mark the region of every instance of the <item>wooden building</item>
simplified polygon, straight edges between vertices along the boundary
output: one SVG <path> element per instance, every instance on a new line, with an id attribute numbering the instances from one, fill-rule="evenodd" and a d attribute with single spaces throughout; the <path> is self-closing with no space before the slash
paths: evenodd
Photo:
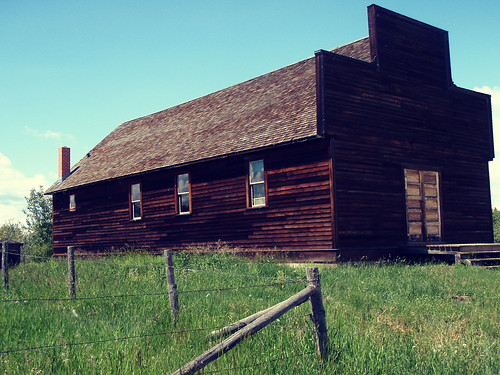
<path id="1" fill-rule="evenodd" d="M 21 263 L 23 243 L 11 240 L 5 239 L 0 239 L 0 253 L 4 251 L 4 246 L 8 251 L 8 256 L 7 254 L 8 264 L 12 266 Z"/>
<path id="2" fill-rule="evenodd" d="M 488 164 L 494 157 L 490 96 L 458 87 L 451 80 L 448 32 L 373 5 L 368 8 L 369 36 L 333 50 L 319 50 L 311 57 L 278 70 L 180 105 L 121 124 L 75 165 L 70 169 L 68 148 L 60 149 L 60 179 L 46 193 L 53 195 L 53 245 L 55 253 L 62 253 L 69 244 L 90 252 L 128 245 L 153 249 L 186 247 L 190 245 L 222 242 L 244 248 L 296 250 L 323 250 L 340 249 L 347 255 L 357 249 L 394 248 L 410 244 L 489 242 L 493 241 Z"/>

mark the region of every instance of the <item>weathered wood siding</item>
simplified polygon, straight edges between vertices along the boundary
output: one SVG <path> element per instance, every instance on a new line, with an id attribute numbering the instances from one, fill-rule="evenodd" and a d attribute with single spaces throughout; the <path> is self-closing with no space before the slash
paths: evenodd
<path id="1" fill-rule="evenodd" d="M 129 178 L 96 184 L 54 195 L 54 250 L 58 253 L 64 252 L 66 246 L 71 245 L 89 251 L 102 250 L 129 245 L 154 249 L 187 246 L 194 244 L 222 242 L 243 247 L 298 249 L 332 249 L 332 237 L 330 179 L 331 162 L 328 156 L 328 142 L 320 140 L 265 151 L 255 154 L 241 155 L 193 165 L 178 169 L 163 170 Z M 247 161 L 264 158 L 268 188 L 268 206 L 260 208 L 247 208 Z M 174 187 L 176 174 L 188 172 L 191 177 L 192 215 L 176 215 Z M 142 192 L 142 220 L 131 221 L 129 214 L 129 184 L 141 182 Z M 69 194 L 76 194 L 76 212 L 69 212 Z"/>
<path id="2" fill-rule="evenodd" d="M 324 51 L 316 53 L 317 126 L 318 138 L 286 146 L 277 146 L 257 152 L 224 157 L 179 168 L 164 169 L 54 193 L 54 247 L 56 252 L 64 252 L 67 245 L 91 251 L 128 245 L 147 248 L 184 247 L 193 244 L 222 242 L 242 247 L 293 249 L 343 249 L 389 247 L 406 244 L 408 240 L 404 170 L 431 171 L 439 178 L 439 208 L 440 238 L 447 243 L 489 242 L 493 240 L 488 165 L 493 156 L 493 146 L 490 96 L 459 88 L 452 83 L 447 32 L 373 5 L 369 7 L 370 51 L 373 62 L 367 62 L 366 44 L 358 43 L 350 47 L 354 57 L 356 48 L 364 48 L 363 61 Z M 247 161 L 264 159 L 268 194 L 266 207 L 247 208 Z M 190 173 L 192 214 L 176 215 L 175 178 L 178 173 Z M 131 221 L 129 211 L 129 191 L 131 183 L 142 183 L 142 220 Z M 76 194 L 76 212 L 69 212 L 69 194 Z M 312 106 L 308 105 L 307 110 L 296 114 L 297 120 L 311 116 Z"/>
<path id="3" fill-rule="evenodd" d="M 323 87 L 319 112 L 324 114 L 324 133 L 335 141 L 334 162 L 338 247 L 391 246 L 407 243 L 406 222 L 404 168 L 435 170 L 440 173 L 442 205 L 442 239 L 447 242 L 488 242 L 492 240 L 491 209 L 489 187 L 488 162 L 493 157 L 491 130 L 490 102 L 488 96 L 454 87 L 449 79 L 449 60 L 447 38 L 443 31 L 375 7 L 370 9 L 370 37 L 376 50 L 371 53 L 381 58 L 372 64 L 350 59 L 324 51 L 317 53 L 319 79 Z"/>

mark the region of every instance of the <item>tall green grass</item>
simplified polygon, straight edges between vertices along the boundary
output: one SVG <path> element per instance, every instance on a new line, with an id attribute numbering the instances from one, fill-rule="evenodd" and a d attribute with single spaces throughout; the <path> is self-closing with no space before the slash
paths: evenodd
<path id="1" fill-rule="evenodd" d="M 0 302 L 0 339 L 2 351 L 42 346 L 46 348 L 0 354 L 0 372 L 10 374 L 116 374 L 129 373 L 146 374 L 169 373 L 216 344 L 220 339 L 208 338 L 209 332 L 286 299 L 303 288 L 305 283 L 276 283 L 276 279 L 305 279 L 305 269 L 264 259 L 251 261 L 226 254 L 191 255 L 173 254 L 179 293 L 180 315 L 175 325 L 170 315 L 167 295 L 146 295 L 167 292 L 163 257 L 147 255 L 131 255 L 80 260 L 75 263 L 77 297 L 139 295 L 135 296 L 67 301 Z M 481 268 L 435 264 L 411 265 L 402 262 L 382 265 L 345 265 L 319 268 L 330 340 L 330 357 L 321 364 L 317 359 L 308 304 L 300 305 L 205 368 L 205 373 L 234 368 L 230 374 L 458 374 L 500 374 L 500 272 Z M 0 300 L 67 297 L 66 263 L 63 259 L 22 264 L 10 270 L 10 289 L 0 292 Z"/>
<path id="2" fill-rule="evenodd" d="M 331 373 L 403 373 L 442 374 L 498 374 L 500 370 L 500 282 L 499 272 L 472 267 L 440 265 L 408 265 L 402 263 L 382 266 L 340 267 L 330 272 L 323 272 L 323 282 L 326 298 L 327 314 L 331 323 L 334 354 L 329 367 Z"/>

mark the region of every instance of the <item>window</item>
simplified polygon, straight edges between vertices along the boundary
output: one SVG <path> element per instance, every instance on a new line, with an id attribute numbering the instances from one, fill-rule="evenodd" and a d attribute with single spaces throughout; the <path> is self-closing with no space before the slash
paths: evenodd
<path id="1" fill-rule="evenodd" d="M 131 214 L 132 220 L 137 220 L 141 219 L 142 215 L 141 208 L 141 185 L 142 184 L 138 183 L 136 184 L 132 184 L 131 187 L 130 197 L 132 198 L 130 200 L 131 204 Z"/>
<path id="2" fill-rule="evenodd" d="M 181 174 L 177 176 L 177 210 L 178 214 L 191 214 L 190 186 L 190 182 L 189 173 L 184 173 L 186 174 Z"/>
<path id="3" fill-rule="evenodd" d="M 264 160 L 257 160 L 255 161 L 249 162 L 249 179 L 250 193 L 249 206 L 252 207 L 266 206 L 266 192 L 265 181 Z"/>
<path id="4" fill-rule="evenodd" d="M 69 195 L 69 210 L 72 211 L 76 211 L 76 205 L 75 196 L 76 195 L 73 194 Z"/>

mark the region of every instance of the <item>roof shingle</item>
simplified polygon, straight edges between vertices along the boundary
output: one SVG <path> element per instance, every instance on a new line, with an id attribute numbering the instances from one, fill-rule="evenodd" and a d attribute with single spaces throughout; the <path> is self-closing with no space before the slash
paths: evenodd
<path id="1" fill-rule="evenodd" d="M 355 59 L 360 60 L 367 62 L 372 62 L 371 54 L 370 49 L 370 37 L 366 37 L 353 42 L 336 48 L 330 51 L 337 54 L 338 54 Z"/>
<path id="2" fill-rule="evenodd" d="M 229 154 L 237 153 L 317 136 L 317 127 L 315 59 L 312 57 L 267 74 L 159 112 L 123 123 L 114 130 L 72 168 L 72 172 L 64 181 L 55 183 L 46 193 L 50 194 L 75 187 L 158 169 L 176 166 Z M 340 47 L 333 52 L 364 60 L 366 56 L 367 38 L 349 45 Z"/>

